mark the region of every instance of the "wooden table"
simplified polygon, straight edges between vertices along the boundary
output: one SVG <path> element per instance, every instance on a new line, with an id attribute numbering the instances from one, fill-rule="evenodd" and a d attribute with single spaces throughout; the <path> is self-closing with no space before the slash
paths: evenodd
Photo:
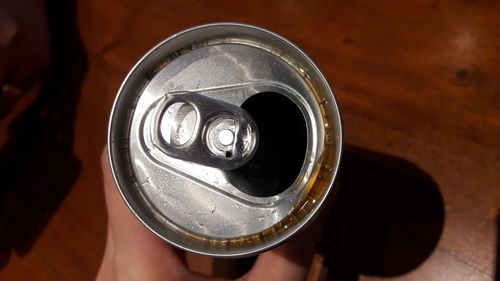
<path id="1" fill-rule="evenodd" d="M 102 256 L 106 230 L 106 214 L 102 191 L 99 156 L 104 145 L 108 114 L 118 87 L 133 64 L 150 48 L 173 33 L 198 24 L 222 21 L 233 21 L 254 24 L 280 33 L 300 46 L 316 61 L 335 90 L 343 115 L 346 150 L 342 172 L 342 189 L 320 248 L 329 280 L 476 280 L 500 280 L 499 265 L 500 152 L 500 2 L 467 0 L 419 1 L 232 1 L 88 0 L 77 3 L 74 14 L 68 4 L 68 20 L 76 21 L 82 45 L 71 38 L 67 40 L 66 57 L 61 60 L 67 71 L 52 79 L 60 84 L 59 102 L 48 101 L 67 119 L 61 120 L 65 131 L 58 136 L 56 125 L 48 126 L 53 139 L 43 138 L 49 146 L 37 145 L 33 153 L 45 168 L 43 159 L 49 159 L 50 172 L 16 173 L 25 181 L 14 181 L 2 203 L 3 212 L 10 215 L 10 242 L 0 245 L 0 280 L 93 280 Z M 22 101 L 25 106 L 36 98 L 33 93 Z M 64 149 L 58 149 L 57 141 L 67 143 Z M 23 182 L 26 192 L 16 186 L 17 182 Z M 5 129 L 12 119 L 1 121 Z M 70 156 L 56 158 L 59 152 Z"/>

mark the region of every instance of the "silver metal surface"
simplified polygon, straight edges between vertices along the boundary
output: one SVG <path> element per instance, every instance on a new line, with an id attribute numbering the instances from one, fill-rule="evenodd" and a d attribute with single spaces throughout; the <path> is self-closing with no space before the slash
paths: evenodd
<path id="1" fill-rule="evenodd" d="M 170 157 L 225 170 L 235 169 L 247 163 L 253 155 L 257 146 L 258 138 L 257 126 L 250 115 L 240 107 L 198 93 L 186 92 L 170 92 L 161 97 L 155 106 L 151 122 L 144 122 L 143 126 L 151 131 L 151 143 L 158 149 Z"/>
<path id="2" fill-rule="evenodd" d="M 110 161 L 116 182 L 123 197 L 136 216 L 154 233 L 182 249 L 214 256 L 244 256 L 255 254 L 280 244 L 313 220 L 332 187 L 339 164 L 342 144 L 342 135 L 339 111 L 332 91 L 320 71 L 302 51 L 283 37 L 258 27 L 232 23 L 220 23 L 195 27 L 172 36 L 154 48 L 140 60 L 128 75 L 118 93 L 111 116 L 108 137 Z M 166 103 L 171 93 L 188 92 L 238 107 L 255 94 L 270 92 L 278 93 L 292 100 L 303 114 L 307 130 L 307 145 L 303 165 L 293 184 L 277 195 L 258 197 L 244 193 L 234 185 L 224 170 L 232 167 L 222 164 L 231 162 L 227 158 L 243 156 L 244 161 L 253 153 L 253 149 L 231 150 L 231 157 L 225 157 L 229 147 L 248 141 L 248 135 L 256 141 L 253 121 L 248 121 L 250 131 L 236 129 L 246 127 L 226 119 L 213 119 L 209 122 L 201 121 L 198 102 L 180 101 L 173 118 L 175 124 L 161 125 Z M 171 149 L 186 146 L 204 138 L 205 143 L 196 142 L 196 148 L 205 147 L 212 153 L 211 158 L 205 162 L 200 152 L 195 158 L 174 155 Z M 189 128 L 187 137 L 177 131 Z M 283 135 L 281 141 L 286 142 L 293 135 Z M 209 165 L 215 159 L 220 159 L 221 163 Z M 205 132 L 195 124 L 204 124 Z M 280 109 L 276 107 L 276 114 L 280 114 Z M 194 110 L 197 117 L 191 117 Z"/>

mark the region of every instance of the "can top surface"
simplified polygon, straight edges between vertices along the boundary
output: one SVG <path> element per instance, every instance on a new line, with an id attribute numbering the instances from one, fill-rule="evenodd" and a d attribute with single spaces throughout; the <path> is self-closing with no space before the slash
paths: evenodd
<path id="1" fill-rule="evenodd" d="M 332 187 L 341 157 L 342 137 L 340 115 L 334 95 L 326 80 L 314 63 L 297 47 L 279 35 L 254 26 L 232 23 L 218 23 L 195 27 L 172 36 L 155 47 L 140 60 L 130 72 L 119 90 L 110 119 L 108 140 L 110 160 L 114 177 L 123 197 L 136 216 L 154 233 L 182 249 L 214 256 L 244 256 L 254 254 L 278 245 L 313 220 Z M 291 180 L 270 176 L 268 172 L 288 168 L 289 163 L 280 162 L 289 155 L 299 155 L 299 168 Z M 287 103 L 270 104 L 272 100 L 284 99 L 296 109 L 304 128 L 302 133 L 292 124 L 297 118 L 287 116 Z M 247 109 L 255 121 L 243 111 L 242 118 L 216 119 L 210 109 L 220 108 L 219 112 L 237 112 L 240 107 Z M 290 151 L 289 144 L 297 142 L 303 136 L 303 151 Z M 274 168 L 268 169 L 259 167 L 273 161 Z M 286 149 L 282 154 L 274 153 L 280 149 Z M 197 132 L 207 137 L 196 137 Z M 274 148 L 264 152 L 266 146 Z M 264 171 L 257 175 L 253 171 Z M 275 192 L 268 193 L 277 186 Z"/>

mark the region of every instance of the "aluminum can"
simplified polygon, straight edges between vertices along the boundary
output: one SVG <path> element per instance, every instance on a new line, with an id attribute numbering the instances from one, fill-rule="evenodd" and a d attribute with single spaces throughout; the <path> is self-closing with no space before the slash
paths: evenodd
<path id="1" fill-rule="evenodd" d="M 173 35 L 150 50 L 130 71 L 119 90 L 111 113 L 108 135 L 109 156 L 114 178 L 125 202 L 139 220 L 155 234 L 179 248 L 201 254 L 219 257 L 239 257 L 253 255 L 281 244 L 313 221 L 334 186 L 342 149 L 342 134 L 340 114 L 333 92 L 324 76 L 310 58 L 290 41 L 275 33 L 255 26 L 236 23 L 214 23 L 191 28 Z"/>

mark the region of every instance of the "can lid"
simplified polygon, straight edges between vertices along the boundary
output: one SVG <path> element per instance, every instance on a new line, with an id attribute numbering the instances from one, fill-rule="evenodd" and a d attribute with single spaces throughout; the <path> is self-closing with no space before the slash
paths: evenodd
<path id="1" fill-rule="evenodd" d="M 313 219 L 332 186 L 339 163 L 342 140 L 340 117 L 333 93 L 320 71 L 301 50 L 284 38 L 264 29 L 242 24 L 223 23 L 199 26 L 174 35 L 151 50 L 129 73 L 117 96 L 110 121 L 109 136 L 109 152 L 115 178 L 124 199 L 140 220 L 156 234 L 181 248 L 199 253 L 217 256 L 242 256 L 257 253 L 281 243 Z"/>

